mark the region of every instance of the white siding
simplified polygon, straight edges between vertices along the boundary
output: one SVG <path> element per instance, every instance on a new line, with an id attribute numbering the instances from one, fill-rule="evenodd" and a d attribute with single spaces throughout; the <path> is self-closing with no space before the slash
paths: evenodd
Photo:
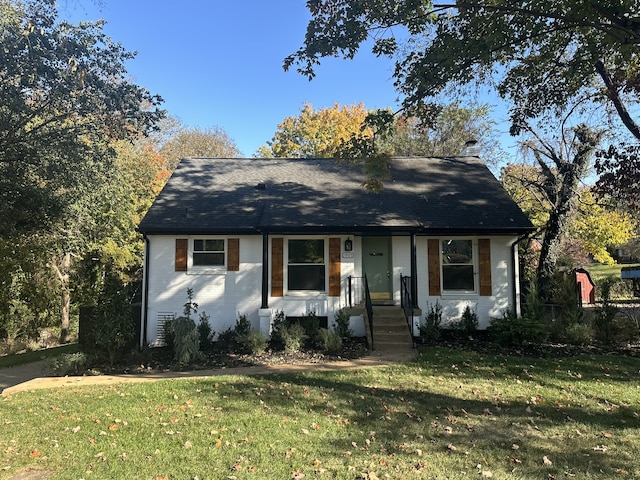
<path id="1" fill-rule="evenodd" d="M 495 237 L 481 237 L 491 239 L 491 261 L 492 267 L 491 274 L 492 296 L 481 296 L 477 293 L 461 294 L 454 294 L 444 293 L 438 297 L 432 297 L 428 295 L 428 286 L 427 237 L 418 237 L 417 241 L 418 261 L 418 300 L 424 316 L 437 301 L 443 308 L 443 326 L 459 320 L 467 305 L 477 313 L 479 321 L 479 328 L 483 329 L 489 326 L 491 318 L 501 317 L 504 311 L 514 306 L 512 281 L 513 277 L 513 261 L 511 257 L 511 245 L 517 239 L 513 237 Z M 477 266 L 477 238 L 474 238 L 474 258 Z M 476 272 L 476 286 L 478 281 Z"/>
<path id="2" fill-rule="evenodd" d="M 187 288 L 193 289 L 193 301 L 198 304 L 198 313 L 204 313 L 210 317 L 209 323 L 214 331 L 218 333 L 234 325 L 239 315 L 246 315 L 256 330 L 260 328 L 259 312 L 262 298 L 262 236 L 228 236 L 240 239 L 240 268 L 238 272 L 221 271 L 217 273 L 200 273 L 191 268 L 190 259 L 188 272 L 175 272 L 175 239 L 187 236 L 171 236 L 149 235 L 149 271 L 144 273 L 148 276 L 148 304 L 142 307 L 146 308 L 147 322 L 146 344 L 161 344 L 162 333 L 158 324 L 158 319 L 171 312 L 178 316 L 182 315 L 183 307 L 187 300 Z M 286 295 L 282 297 L 269 297 L 269 307 L 273 313 L 281 309 L 288 316 L 302 316 L 313 311 L 319 316 L 327 316 L 329 325 L 332 326 L 334 313 L 346 305 L 346 297 L 330 297 L 326 294 L 302 295 Z M 346 258 L 343 254 L 341 266 L 341 282 L 344 291 L 348 276 L 353 275 L 355 256 Z M 342 251 L 347 236 L 341 237 Z M 271 278 L 271 268 L 269 268 L 269 282 Z M 272 288 L 269 284 L 269 295 Z"/>
<path id="3" fill-rule="evenodd" d="M 177 316 L 181 315 L 187 299 L 187 288 L 193 289 L 193 301 L 199 305 L 198 311 L 209 316 L 212 329 L 217 332 L 233 327 L 239 315 L 246 315 L 256 329 L 261 328 L 259 314 L 262 296 L 262 239 L 261 235 L 249 236 L 229 236 L 240 239 L 240 269 L 236 272 L 198 273 L 189 265 L 188 272 L 175 272 L 175 239 L 184 237 L 153 235 L 148 237 L 149 243 L 148 260 L 149 270 L 145 272 L 145 282 L 148 275 L 148 304 L 142 307 L 146 309 L 147 327 L 146 343 L 154 344 L 160 340 L 157 322 L 158 317 L 172 312 Z M 492 283 L 492 296 L 481 296 L 477 293 L 463 294 L 444 294 L 438 297 L 429 297 L 428 292 L 428 269 L 427 246 L 428 237 L 418 236 L 416 240 L 417 260 L 418 304 L 424 316 L 436 301 L 443 307 L 443 324 L 459 320 L 465 307 L 470 306 L 478 315 L 480 328 L 487 328 L 491 318 L 501 316 L 504 310 L 514 305 L 512 281 L 513 277 L 511 251 L 515 237 L 482 237 L 491 239 Z M 334 313 L 349 303 L 346 296 L 348 276 L 362 277 L 361 237 L 341 236 L 341 274 L 342 296 L 333 298 L 323 293 L 308 295 L 294 294 L 281 297 L 268 297 L 270 312 L 281 310 L 288 316 L 301 316 L 313 311 L 320 316 L 327 316 L 330 328 L 333 323 Z M 394 302 L 400 305 L 400 275 L 411 276 L 410 236 L 393 237 L 392 247 Z M 348 238 L 353 239 L 353 252 L 344 252 L 344 241 Z M 267 277 L 271 280 L 271 266 Z M 472 240 L 477 247 L 477 237 Z M 474 258 L 477 263 L 477 249 Z"/>

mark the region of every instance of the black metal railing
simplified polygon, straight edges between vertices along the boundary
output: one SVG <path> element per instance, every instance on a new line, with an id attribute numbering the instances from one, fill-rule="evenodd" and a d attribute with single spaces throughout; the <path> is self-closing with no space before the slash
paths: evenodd
<path id="1" fill-rule="evenodd" d="M 348 276 L 347 281 L 347 290 L 346 294 L 347 298 L 347 305 L 350 307 L 360 305 L 364 302 L 365 298 L 364 291 L 364 277 L 358 277 Z"/>
<path id="2" fill-rule="evenodd" d="M 369 325 L 371 340 L 370 350 L 374 350 L 374 343 L 373 320 L 373 307 L 371 298 L 367 278 L 365 274 L 364 279 L 364 285 L 365 303 Z"/>
<path id="3" fill-rule="evenodd" d="M 405 318 L 411 337 L 414 338 L 413 331 L 413 320 L 415 304 L 412 293 L 412 279 L 410 276 L 406 276 L 400 275 L 401 301 L 401 307 L 404 313 Z"/>

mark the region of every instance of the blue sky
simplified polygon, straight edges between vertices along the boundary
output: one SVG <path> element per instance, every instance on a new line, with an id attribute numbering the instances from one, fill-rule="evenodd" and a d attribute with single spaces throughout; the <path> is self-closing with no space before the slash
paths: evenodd
<path id="1" fill-rule="evenodd" d="M 391 62 L 386 59 L 378 59 L 365 50 L 355 60 L 327 59 L 317 71 L 317 77 L 311 82 L 295 71 L 283 72 L 282 63 L 284 58 L 298 49 L 302 44 L 307 23 L 310 17 L 303 0 L 247 0 L 240 2 L 229 0 L 184 0 L 180 2 L 161 0 L 102 0 L 102 6 L 97 6 L 93 0 L 61 1 L 60 16 L 72 21 L 106 19 L 105 33 L 129 50 L 138 52 L 136 59 L 128 63 L 128 70 L 134 81 L 165 100 L 164 109 L 190 126 L 223 128 L 236 143 L 244 155 L 250 156 L 273 136 L 279 123 L 286 117 L 297 115 L 306 101 L 318 109 L 336 104 L 347 105 L 363 103 L 366 108 L 397 107 L 397 95 L 393 87 Z"/>
<path id="2" fill-rule="evenodd" d="M 297 115 L 306 101 L 317 109 L 331 106 L 335 103 L 346 105 L 363 103 L 367 109 L 399 106 L 398 96 L 393 87 L 392 62 L 385 58 L 377 58 L 364 48 L 353 60 L 325 58 L 311 82 L 295 71 L 283 72 L 282 60 L 301 46 L 310 15 L 303 0 L 181 0 L 61 0 L 60 16 L 71 21 L 105 19 L 105 32 L 128 50 L 139 52 L 136 58 L 127 65 L 133 81 L 164 98 L 164 107 L 170 115 L 179 118 L 185 125 L 203 128 L 217 126 L 225 130 L 246 157 L 254 154 L 259 146 L 271 139 L 278 125 L 285 117 Z"/>

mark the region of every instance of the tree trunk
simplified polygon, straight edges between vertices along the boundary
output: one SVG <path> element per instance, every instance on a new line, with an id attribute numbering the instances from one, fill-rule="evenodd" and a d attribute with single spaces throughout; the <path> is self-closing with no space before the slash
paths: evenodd
<path id="1" fill-rule="evenodd" d="M 71 254 L 65 251 L 59 259 L 59 262 L 54 263 L 53 267 L 57 277 L 60 282 L 61 292 L 61 299 L 60 314 L 61 320 L 60 343 L 67 343 L 69 339 L 70 315 L 71 298 L 70 287 Z"/>
<path id="2" fill-rule="evenodd" d="M 555 155 L 557 172 L 553 180 L 555 193 L 553 205 L 547 225 L 541 249 L 537 272 L 539 295 L 547 302 L 551 300 L 550 282 L 560 254 L 559 247 L 561 237 L 564 232 L 573 208 L 577 194 L 579 183 L 584 176 L 588 168 L 591 156 L 601 136 L 583 125 L 576 128 L 575 151 L 572 161 L 564 161 Z"/>

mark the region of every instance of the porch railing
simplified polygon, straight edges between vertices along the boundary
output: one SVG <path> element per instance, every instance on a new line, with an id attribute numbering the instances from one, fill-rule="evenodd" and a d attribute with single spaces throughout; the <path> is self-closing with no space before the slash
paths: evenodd
<path id="1" fill-rule="evenodd" d="M 347 298 L 347 305 L 350 307 L 361 305 L 365 301 L 364 286 L 364 277 L 358 277 L 348 276 L 347 281 L 347 290 L 346 294 Z"/>
<path id="2" fill-rule="evenodd" d="M 370 350 L 374 350 L 374 343 L 373 320 L 373 307 L 370 292 L 366 275 L 364 277 L 364 283 L 365 303 L 369 325 L 371 340 Z"/>
<path id="3" fill-rule="evenodd" d="M 406 276 L 400 275 L 401 299 L 401 307 L 404 313 L 405 319 L 407 323 L 411 337 L 414 339 L 412 323 L 414 314 L 415 303 L 412 294 L 412 279 L 410 276 Z"/>
<path id="4" fill-rule="evenodd" d="M 373 307 L 370 292 L 366 275 L 363 277 L 348 276 L 347 281 L 347 292 L 346 290 L 347 303 L 348 307 L 361 306 L 364 304 L 367 314 L 369 326 L 369 331 L 371 339 L 371 343 L 370 347 L 373 351 Z"/>

